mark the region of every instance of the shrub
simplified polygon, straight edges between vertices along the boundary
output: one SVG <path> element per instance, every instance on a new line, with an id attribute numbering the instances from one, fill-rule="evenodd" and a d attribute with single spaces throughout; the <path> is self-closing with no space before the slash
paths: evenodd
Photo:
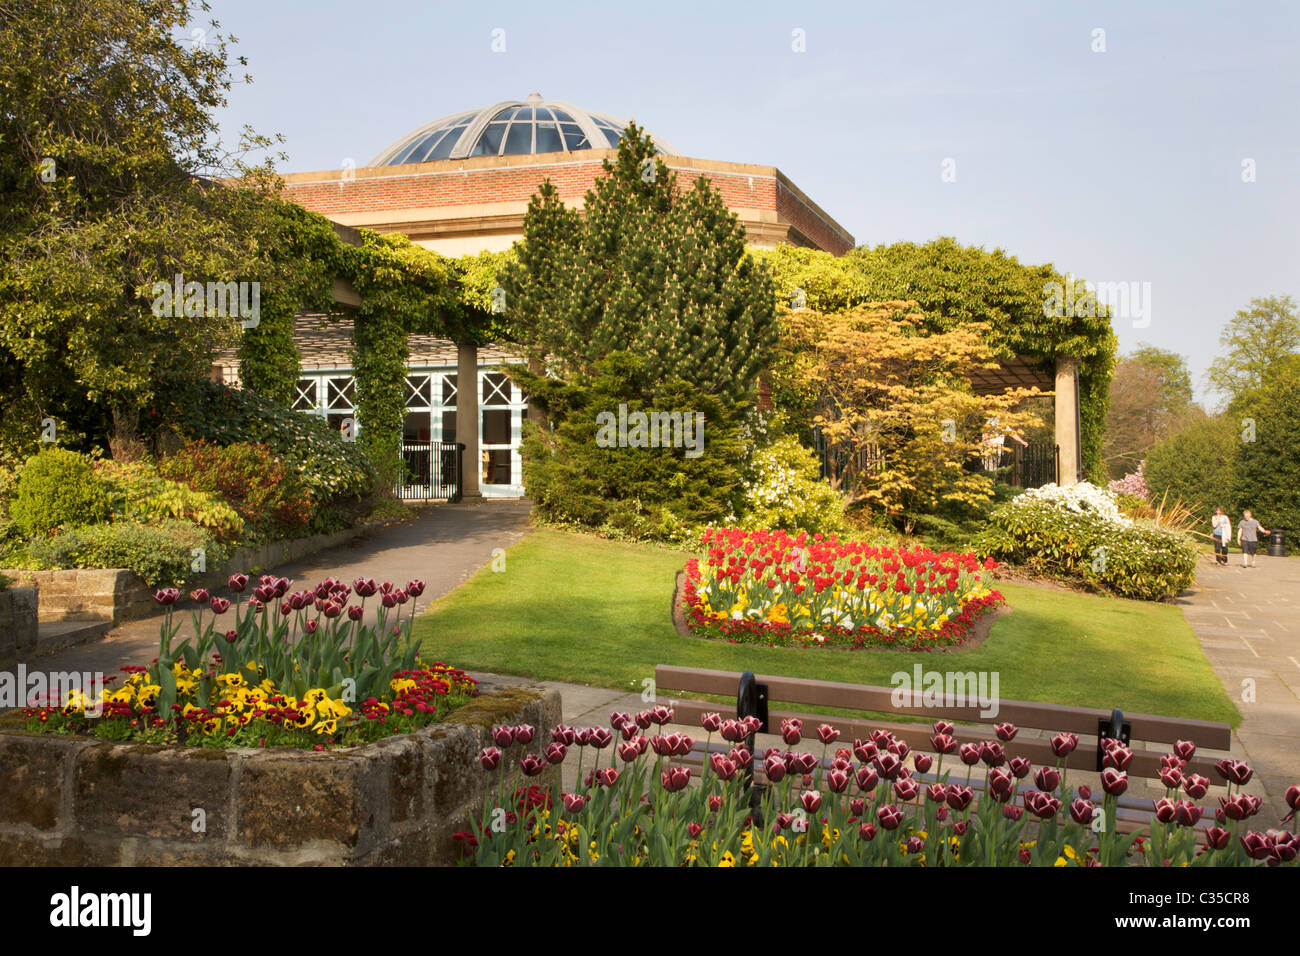
<path id="1" fill-rule="evenodd" d="M 769 446 L 754 451 L 744 483 L 743 513 L 739 523 L 740 527 L 753 530 L 765 529 L 815 533 L 843 532 L 846 528 L 843 497 L 820 478 L 818 464 L 813 454 L 791 435 L 774 440 Z"/>
<path id="2" fill-rule="evenodd" d="M 160 463 L 160 473 L 198 492 L 218 495 L 233 507 L 243 521 L 259 535 L 277 537 L 298 534 L 310 523 L 313 513 L 312 494 L 290 465 L 275 455 L 268 446 L 244 443 L 221 446 L 208 442 L 192 442 Z"/>
<path id="3" fill-rule="evenodd" d="M 33 539 L 29 547 L 30 558 L 41 566 L 55 569 L 76 568 L 129 568 L 150 587 L 182 587 L 202 575 L 192 569 L 196 549 L 202 549 L 208 567 L 220 567 L 227 556 L 220 544 L 206 531 L 187 521 L 165 519 L 150 525 L 126 522 L 72 528 L 58 535 Z"/>
<path id="4" fill-rule="evenodd" d="M 1167 494 L 1170 500 L 1180 500 L 1208 520 L 1215 507 L 1232 508 L 1233 490 L 1237 483 L 1238 449 L 1242 442 L 1241 425 L 1227 414 L 1194 423 L 1171 438 L 1159 442 L 1150 450 L 1143 466 L 1144 479 L 1149 491 L 1149 500 L 1158 500 Z"/>
<path id="5" fill-rule="evenodd" d="M 208 530 L 222 543 L 237 543 L 246 525 L 240 514 L 215 493 L 196 490 L 185 483 L 164 478 L 158 472 L 157 466 L 143 461 L 128 464 L 110 461 L 99 463 L 98 472 L 113 484 L 117 497 L 114 513 L 126 519 L 150 523 L 157 519 L 183 519 Z"/>
<path id="6" fill-rule="evenodd" d="M 110 516 L 112 507 L 112 489 L 108 482 L 99 477 L 89 459 L 70 451 L 54 448 L 39 453 L 26 461 L 17 483 L 14 498 L 10 506 L 10 517 L 21 532 L 28 537 L 47 533 L 61 526 L 93 523 L 106 520 Z"/>
<path id="7" fill-rule="evenodd" d="M 344 441 L 339 433 L 318 417 L 289 409 L 255 393 L 230 388 L 217 383 L 198 383 L 182 400 L 182 432 L 187 438 L 225 445 L 248 443 L 265 445 L 285 462 L 316 502 L 369 497 L 376 489 L 376 475 L 372 464 L 357 443 Z"/>
<path id="8" fill-rule="evenodd" d="M 972 542 L 980 553 L 1048 575 L 1072 579 L 1131 598 L 1157 600 L 1174 596 L 1193 581 L 1197 551 L 1188 535 L 1143 521 L 1135 522 L 1120 513 L 1112 495 L 1086 483 L 1063 489 L 1051 485 L 1022 495 L 991 513 L 987 527 Z"/>

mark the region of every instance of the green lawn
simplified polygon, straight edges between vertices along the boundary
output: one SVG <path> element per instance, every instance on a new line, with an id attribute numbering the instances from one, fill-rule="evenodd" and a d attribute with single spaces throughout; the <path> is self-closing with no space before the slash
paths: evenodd
<path id="1" fill-rule="evenodd" d="M 542 528 L 507 551 L 505 572 L 484 570 L 429 608 L 414 625 L 426 656 L 470 669 L 639 691 L 660 663 L 890 686 L 890 675 L 920 662 L 927 670 L 998 671 L 1000 697 L 1239 723 L 1239 717 L 1177 607 L 1013 585 L 1002 588 L 1013 610 L 996 622 L 988 639 L 977 650 L 940 654 L 761 647 L 679 637 L 669 618 L 674 573 L 686 560 L 681 552 Z"/>

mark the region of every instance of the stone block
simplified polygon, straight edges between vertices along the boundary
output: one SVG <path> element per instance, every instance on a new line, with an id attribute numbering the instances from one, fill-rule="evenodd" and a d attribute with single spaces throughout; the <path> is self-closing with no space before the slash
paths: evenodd
<path id="1" fill-rule="evenodd" d="M 65 766 L 73 757 L 78 745 L 71 741 L 4 733 L 0 738 L 0 822 L 8 824 L 26 824 L 37 830 L 52 830 L 59 826 L 63 813 Z"/>
<path id="2" fill-rule="evenodd" d="M 126 835 L 199 842 L 224 840 L 230 828 L 230 792 L 235 756 L 225 751 L 106 743 L 88 747 L 77 755 L 74 778 L 74 803 L 77 826 L 88 831 L 102 830 Z M 205 831 L 195 832 L 195 808 L 203 810 Z"/>
<path id="3" fill-rule="evenodd" d="M 307 753 L 288 751 L 255 755 L 244 762 L 237 798 L 238 841 L 252 848 L 270 847 L 284 849 L 299 847 L 318 841 L 332 842 L 352 853 L 368 850 L 376 827 L 380 824 L 377 791 L 385 782 L 367 776 L 371 761 L 339 753 Z"/>

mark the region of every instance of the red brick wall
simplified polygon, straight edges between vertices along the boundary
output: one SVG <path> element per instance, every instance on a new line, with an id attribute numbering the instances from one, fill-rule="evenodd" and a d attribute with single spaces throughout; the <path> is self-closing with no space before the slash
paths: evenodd
<path id="1" fill-rule="evenodd" d="M 287 183 L 286 197 L 326 216 L 416 208 L 475 205 L 500 202 L 528 202 L 544 178 L 551 178 L 563 199 L 571 201 L 581 198 L 603 172 L 599 160 L 570 162 L 387 175 L 329 179 L 316 182 Z M 852 244 L 814 212 L 797 194 L 770 175 L 676 168 L 679 187 L 688 188 L 703 171 L 731 209 L 773 210 L 820 247 L 838 255 L 846 251 Z"/>

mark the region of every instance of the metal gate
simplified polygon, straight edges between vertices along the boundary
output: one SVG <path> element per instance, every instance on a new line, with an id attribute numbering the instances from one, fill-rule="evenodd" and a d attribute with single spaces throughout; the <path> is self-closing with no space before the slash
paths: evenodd
<path id="1" fill-rule="evenodd" d="M 402 442 L 402 467 L 396 490 L 397 498 L 404 500 L 444 500 L 455 502 L 461 500 L 463 451 L 465 447 L 463 443 L 419 442 Z"/>

